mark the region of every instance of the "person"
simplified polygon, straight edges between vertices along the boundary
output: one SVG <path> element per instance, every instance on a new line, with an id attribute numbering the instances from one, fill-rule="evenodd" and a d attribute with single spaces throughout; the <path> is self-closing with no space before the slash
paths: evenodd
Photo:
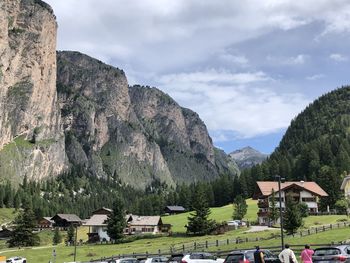
<path id="1" fill-rule="evenodd" d="M 264 253 L 261 251 L 259 246 L 256 246 L 256 251 L 254 253 L 254 263 L 265 263 L 264 257 Z"/>
<path id="2" fill-rule="evenodd" d="M 293 251 L 294 250 L 291 250 L 289 245 L 287 244 L 286 243 L 284 247 L 285 247 L 279 255 L 279 258 L 282 263 L 298 263 L 298 262 Z"/>
<path id="3" fill-rule="evenodd" d="M 314 253 L 314 251 L 312 249 L 311 250 L 309 245 L 305 245 L 305 249 L 301 252 L 301 261 L 305 263 L 312 263 L 312 256 Z"/>

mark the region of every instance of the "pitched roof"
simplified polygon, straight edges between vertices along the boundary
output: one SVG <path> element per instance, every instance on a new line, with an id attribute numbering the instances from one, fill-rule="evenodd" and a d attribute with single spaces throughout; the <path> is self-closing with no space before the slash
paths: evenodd
<path id="1" fill-rule="evenodd" d="M 154 226 L 158 225 L 161 220 L 160 216 L 137 216 L 139 217 L 134 216 L 133 219 L 129 224 L 135 226 Z"/>
<path id="2" fill-rule="evenodd" d="M 315 182 L 302 182 L 298 181 L 300 182 L 287 182 L 281 183 L 281 190 L 284 190 L 294 185 L 302 188 L 307 191 L 311 192 L 319 196 L 328 196 L 328 194 Z M 278 192 L 278 182 L 270 181 L 259 181 L 261 182 L 257 182 L 257 184 L 263 196 L 268 196 L 272 194 L 272 189 L 276 192 Z"/>
<path id="3" fill-rule="evenodd" d="M 50 223 L 54 223 L 54 221 L 50 219 L 52 218 L 50 217 L 43 217 L 43 219 L 44 219 L 50 222 Z"/>
<path id="4" fill-rule="evenodd" d="M 344 190 L 347 183 L 350 179 L 350 175 L 349 175 L 344 178 L 340 189 L 343 190 Z"/>
<path id="5" fill-rule="evenodd" d="M 166 206 L 166 208 L 172 211 L 176 211 L 180 212 L 185 211 L 185 208 L 181 206 Z"/>
<path id="6" fill-rule="evenodd" d="M 77 215 L 73 214 L 56 214 L 55 216 L 50 219 L 53 220 L 54 220 L 55 217 L 58 217 L 67 221 L 68 222 L 80 222 L 82 221 Z"/>
<path id="7" fill-rule="evenodd" d="M 90 219 L 88 219 L 84 225 L 87 226 L 106 226 L 107 224 L 108 215 L 99 214 L 97 215 L 92 215 Z"/>
<path id="8" fill-rule="evenodd" d="M 103 208 L 100 208 L 94 211 L 92 214 L 110 214 L 114 211 L 113 210 L 105 207 L 101 207 Z"/>

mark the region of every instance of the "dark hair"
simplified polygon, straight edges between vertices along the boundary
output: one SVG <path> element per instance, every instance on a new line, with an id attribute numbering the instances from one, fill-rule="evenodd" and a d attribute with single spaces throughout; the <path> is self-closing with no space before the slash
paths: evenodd
<path id="1" fill-rule="evenodd" d="M 290 247 L 289 244 L 285 244 L 285 248 L 289 248 Z"/>
<path id="2" fill-rule="evenodd" d="M 309 245 L 305 245 L 305 249 L 310 249 L 310 246 Z"/>
<path id="3" fill-rule="evenodd" d="M 257 251 L 258 250 L 261 248 L 258 246 L 255 247 Z"/>

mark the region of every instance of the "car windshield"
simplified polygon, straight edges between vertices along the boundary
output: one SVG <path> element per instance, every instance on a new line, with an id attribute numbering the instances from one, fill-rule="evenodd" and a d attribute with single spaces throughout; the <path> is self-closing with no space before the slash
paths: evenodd
<path id="1" fill-rule="evenodd" d="M 315 256 L 319 256 L 336 255 L 341 254 L 341 253 L 340 249 L 336 248 L 324 248 L 320 249 L 316 249 L 314 255 Z"/>
<path id="2" fill-rule="evenodd" d="M 206 253 L 194 253 L 190 255 L 190 259 L 213 259 L 214 261 L 214 256 L 212 254 Z"/>
<path id="3" fill-rule="evenodd" d="M 228 255 L 225 261 L 225 263 L 239 263 L 244 261 L 244 255 L 242 254 L 230 254 L 232 255 Z"/>
<path id="4" fill-rule="evenodd" d="M 154 258 L 153 257 L 152 262 L 167 262 L 168 258 L 164 257 L 159 257 L 158 258 Z"/>
<path id="5" fill-rule="evenodd" d="M 183 256 L 173 256 L 175 257 L 171 257 L 169 260 L 169 262 L 180 262 L 182 260 Z"/>

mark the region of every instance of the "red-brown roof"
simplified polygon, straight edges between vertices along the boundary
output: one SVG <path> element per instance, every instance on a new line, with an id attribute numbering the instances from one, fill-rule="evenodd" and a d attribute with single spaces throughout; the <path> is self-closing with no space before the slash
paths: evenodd
<path id="1" fill-rule="evenodd" d="M 315 182 L 302 182 L 298 181 L 300 182 L 287 182 L 281 183 L 281 190 L 288 188 L 293 186 L 291 185 L 295 185 L 305 190 L 313 193 L 319 196 L 324 197 L 329 195 Z M 263 196 L 268 196 L 272 194 L 272 189 L 276 192 L 278 192 L 278 182 L 270 181 L 259 181 L 261 182 L 257 182 L 258 187 L 260 191 Z"/>

